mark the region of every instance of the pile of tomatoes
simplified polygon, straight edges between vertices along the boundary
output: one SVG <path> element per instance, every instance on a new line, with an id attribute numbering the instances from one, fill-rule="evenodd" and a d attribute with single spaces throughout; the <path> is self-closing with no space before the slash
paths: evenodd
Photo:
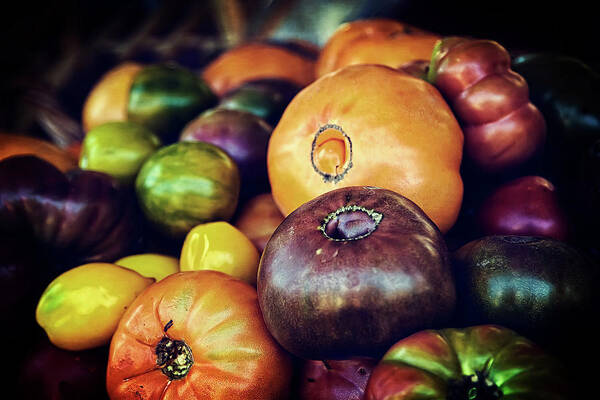
<path id="1" fill-rule="evenodd" d="M 369 19 L 342 24 L 322 49 L 302 41 L 246 43 L 223 52 L 198 75 L 180 65 L 123 63 L 106 72 L 81 105 L 84 140 L 56 145 L 25 135 L 0 133 L 0 259 L 4 339 L 18 398 L 179 399 L 569 399 L 587 392 L 588 373 L 574 368 L 593 356 L 593 334 L 589 326 L 597 306 L 598 260 L 600 109 L 594 100 L 600 77 L 582 62 L 568 57 L 535 53 L 513 56 L 496 41 L 442 36 L 389 19 Z"/>

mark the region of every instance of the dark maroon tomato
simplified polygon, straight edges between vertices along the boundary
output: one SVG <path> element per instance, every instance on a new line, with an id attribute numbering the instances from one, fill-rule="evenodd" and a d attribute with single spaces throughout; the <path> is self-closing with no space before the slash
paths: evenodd
<path id="1" fill-rule="evenodd" d="M 266 160 L 266 154 L 268 143 L 272 128 L 260 118 L 248 112 L 216 108 L 209 110 L 187 124 L 180 136 L 180 141 L 198 141 L 207 142 L 217 146 L 225 151 L 235 162 L 239 168 L 241 180 L 241 191 L 244 197 L 268 190 L 268 180 Z"/>
<path id="2" fill-rule="evenodd" d="M 372 371 L 377 364 L 377 359 L 362 357 L 356 357 L 348 360 L 309 360 L 305 361 L 301 369 L 299 386 L 299 400 L 362 400 L 364 396 L 366 386 Z"/>
<path id="3" fill-rule="evenodd" d="M 65 260 L 65 264 L 99 261 L 112 261 L 128 252 L 139 238 L 138 225 L 133 198 L 118 188 L 116 184 L 108 175 L 98 172 L 74 170 L 64 174 L 47 162 L 31 155 L 7 158 L 0 163 L 0 235 L 13 236 L 17 233 L 28 238 L 32 243 L 40 245 L 51 254 Z"/>
<path id="4" fill-rule="evenodd" d="M 527 176 L 509 182 L 496 189 L 482 204 L 479 211 L 479 224 L 484 235 L 521 235 L 550 237 L 559 240 L 566 240 L 568 232 L 568 225 L 567 218 L 560 205 L 556 190 L 552 183 L 540 176 Z"/>
<path id="5" fill-rule="evenodd" d="M 264 250 L 259 267 L 257 287 L 260 305 L 266 325 L 277 341 L 291 353 L 306 359 L 345 359 L 355 356 L 378 357 L 399 338 L 425 327 L 430 327 L 446 321 L 454 311 L 455 293 L 446 247 L 441 234 L 433 222 L 412 201 L 390 190 L 371 187 L 347 187 L 328 192 L 302 205 L 288 216 L 275 231 Z"/>
<path id="6" fill-rule="evenodd" d="M 108 396 L 105 387 L 105 377 L 108 359 L 108 349 L 100 348 L 88 351 L 79 351 L 75 352 L 63 350 L 53 346 L 45 337 L 35 350 L 23 362 L 18 380 L 18 384 L 16 390 L 20 400 L 37 400 L 41 399 L 54 400 L 107 400 Z"/>
<path id="7" fill-rule="evenodd" d="M 461 324 L 499 324 L 515 330 L 541 344 L 557 344 L 564 349 L 564 338 L 571 335 L 580 336 L 582 321 L 589 321 L 589 316 L 596 313 L 598 277 L 598 268 L 577 250 L 562 242 L 548 238 L 525 236 L 490 236 L 469 242 L 453 254 L 453 264 L 457 289 L 457 315 Z"/>
<path id="8" fill-rule="evenodd" d="M 457 37 L 448 37 L 438 42 L 434 49 L 428 74 L 428 81 L 436 86 L 448 101 L 461 124 L 465 137 L 465 152 L 467 157 L 477 167 L 488 172 L 503 172 L 521 165 L 532 158 L 543 146 L 546 135 L 546 125 L 542 114 L 529 100 L 528 86 L 523 77 L 510 69 L 511 62 L 509 53 L 499 43 L 488 40 L 479 40 Z"/>

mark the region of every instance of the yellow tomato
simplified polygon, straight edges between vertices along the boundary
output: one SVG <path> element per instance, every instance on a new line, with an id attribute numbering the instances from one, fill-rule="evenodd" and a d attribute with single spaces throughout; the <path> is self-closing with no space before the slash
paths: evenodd
<path id="1" fill-rule="evenodd" d="M 146 254 L 141 254 L 128 256 L 115 261 L 114 264 L 133 270 L 145 277 L 153 278 L 157 281 L 159 281 L 171 274 L 179 272 L 179 260 L 174 257 L 158 254 L 148 253 Z"/>
<path id="2" fill-rule="evenodd" d="M 74 268 L 62 274 L 52 281 L 41 296 L 36 311 L 36 321 L 46 332 L 51 342 L 58 347 L 68 350 L 83 350 L 100 346 L 109 342 L 121 317 L 130 304 L 143 289 L 153 283 L 155 279 L 145 278 L 136 272 L 113 264 L 103 263 L 91 263 Z"/>
<path id="3" fill-rule="evenodd" d="M 188 234 L 184 242 L 180 259 L 180 271 L 205 270 L 214 270 L 223 272 L 255 286 L 259 259 L 258 251 L 250 240 L 240 231 L 229 223 L 221 221 L 197 225 Z"/>

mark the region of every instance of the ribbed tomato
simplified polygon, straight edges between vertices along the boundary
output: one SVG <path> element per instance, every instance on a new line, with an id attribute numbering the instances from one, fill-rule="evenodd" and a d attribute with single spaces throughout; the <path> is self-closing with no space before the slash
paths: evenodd
<path id="1" fill-rule="evenodd" d="M 193 271 L 174 274 L 151 286 L 136 298 L 122 318 L 111 343 L 107 373 L 107 389 L 112 400 L 174 400 L 193 399 L 254 400 L 283 399 L 287 397 L 292 371 L 291 360 L 268 333 L 262 318 L 255 289 L 243 282 L 217 271 Z"/>
<path id="2" fill-rule="evenodd" d="M 267 160 L 273 198 L 285 216 L 302 204 L 324 193 L 341 187 L 356 186 L 379 186 L 399 193 L 416 203 L 437 225 L 441 231 L 446 232 L 456 221 L 462 200 L 463 186 L 459 171 L 462 155 L 463 135 L 456 119 L 438 91 L 425 81 L 388 67 L 377 65 L 358 65 L 347 67 L 322 77 L 299 93 L 288 106 L 270 139 Z"/>

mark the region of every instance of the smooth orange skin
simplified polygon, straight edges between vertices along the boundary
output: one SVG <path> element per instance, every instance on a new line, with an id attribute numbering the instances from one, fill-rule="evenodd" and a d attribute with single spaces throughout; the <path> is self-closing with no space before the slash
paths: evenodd
<path id="1" fill-rule="evenodd" d="M 16 134 L 0 133 L 0 160 L 13 156 L 22 155 L 33 155 L 43 159 L 51 163 L 63 172 L 77 167 L 78 160 L 71 153 L 56 146 L 49 142 L 31 137 Z"/>
<path id="2" fill-rule="evenodd" d="M 282 214 L 287 215 L 302 204 L 327 191 L 348 186 L 378 186 L 398 192 L 416 203 L 436 224 L 442 232 L 447 232 L 457 219 L 462 200 L 463 185 L 459 170 L 462 157 L 463 134 L 456 119 L 438 91 L 425 81 L 388 67 L 376 65 L 358 65 L 344 68 L 319 79 L 299 93 L 291 102 L 271 136 L 268 149 L 267 162 L 273 197 Z M 340 182 L 326 181 L 315 171 L 311 162 L 312 141 L 317 131 L 327 124 L 338 124 L 350 138 L 352 145 L 352 166 Z"/>
<path id="3" fill-rule="evenodd" d="M 249 43 L 229 50 L 224 53 L 205 68 L 202 74 L 203 78 L 214 92 L 220 97 L 247 82 L 259 79 L 280 79 L 290 81 L 302 87 L 307 85 L 314 81 L 315 62 L 282 47 L 258 43 Z"/>
<path id="4" fill-rule="evenodd" d="M 107 372 L 107 388 L 111 400 L 179 400 L 196 399 L 227 400 L 252 400 L 287 399 L 292 371 L 291 357 L 283 351 L 270 335 L 264 324 L 258 304 L 256 290 L 249 285 L 220 272 L 206 271 L 182 272 L 172 275 L 149 287 L 136 298 L 122 318 L 111 342 Z M 155 345 L 163 338 L 163 329 L 171 319 L 173 324 L 166 333 L 171 339 L 184 340 L 192 350 L 194 362 L 187 375 L 182 379 L 169 381 L 156 365 Z"/>
<path id="5" fill-rule="evenodd" d="M 417 60 L 430 60 L 436 41 L 442 37 L 390 19 L 366 19 L 343 24 L 338 28 L 324 46 L 317 61 L 315 74 L 319 77 L 346 66 L 360 64 L 379 64 L 397 68 L 404 64 Z"/>
<path id="6" fill-rule="evenodd" d="M 85 132 L 90 130 L 97 126 L 107 122 L 120 121 L 126 121 L 128 117 L 128 107 L 130 90 L 135 77 L 143 67 L 137 63 L 127 62 L 117 66 L 106 73 L 94 87 L 88 96 L 85 102 L 82 115 L 82 121 Z"/>

